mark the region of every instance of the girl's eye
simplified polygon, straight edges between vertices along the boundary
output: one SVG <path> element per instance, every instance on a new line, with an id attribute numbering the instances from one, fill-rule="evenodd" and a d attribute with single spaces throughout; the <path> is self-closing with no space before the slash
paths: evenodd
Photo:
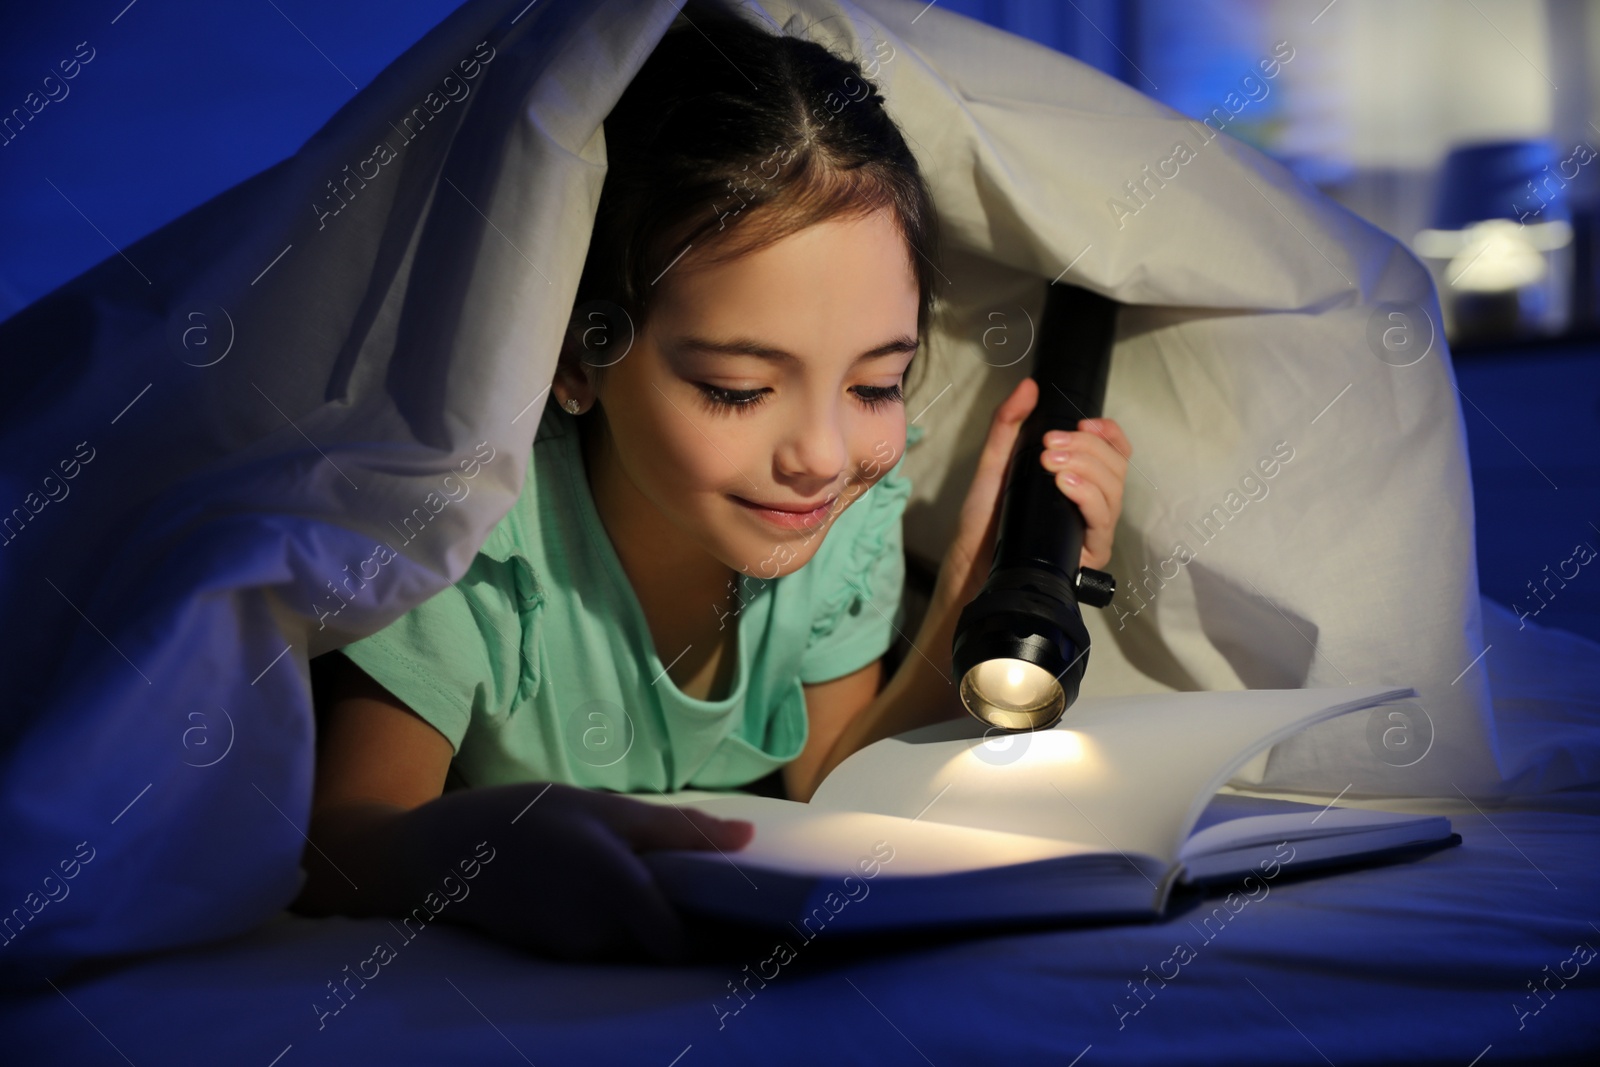
<path id="1" fill-rule="evenodd" d="M 901 402 L 903 398 L 901 385 L 897 382 L 894 386 L 886 387 L 873 387 L 863 386 L 857 387 L 858 396 L 870 408 L 874 409 L 891 404 Z"/>
<path id="2" fill-rule="evenodd" d="M 744 411 L 758 406 L 770 390 L 732 390 L 713 386 L 703 383 L 696 383 L 707 409 L 716 412 L 733 410 Z M 898 383 L 893 386 L 885 387 L 857 386 L 855 390 L 862 403 L 871 410 L 903 401 L 902 386 Z"/>
<path id="3" fill-rule="evenodd" d="M 695 383 L 701 392 L 705 407 L 713 412 L 751 409 L 759 405 L 766 390 L 732 390 L 711 386 L 704 383 Z"/>

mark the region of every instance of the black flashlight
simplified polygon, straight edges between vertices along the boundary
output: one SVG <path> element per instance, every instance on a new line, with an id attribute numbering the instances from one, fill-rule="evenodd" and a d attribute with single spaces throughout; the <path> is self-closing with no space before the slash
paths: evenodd
<path id="1" fill-rule="evenodd" d="M 1111 574 L 1079 566 L 1085 531 L 1082 512 L 1056 488 L 1054 475 L 1037 461 L 1045 432 L 1054 429 L 1074 430 L 1080 420 L 1101 414 L 1114 337 L 1118 303 L 1079 287 L 1050 284 L 1036 343 L 1032 375 L 1039 387 L 1039 400 L 1019 431 L 1004 485 L 993 565 L 981 591 L 958 617 L 952 652 L 953 674 L 966 710 L 984 722 L 1006 730 L 1044 729 L 1054 724 L 1077 698 L 1089 655 L 1089 637 L 1080 613 L 1080 602 L 1101 608 L 1110 602 L 1116 586 Z"/>

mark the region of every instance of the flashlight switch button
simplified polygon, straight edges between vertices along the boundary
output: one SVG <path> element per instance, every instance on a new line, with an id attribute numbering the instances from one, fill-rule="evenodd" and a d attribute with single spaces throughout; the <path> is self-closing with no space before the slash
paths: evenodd
<path id="1" fill-rule="evenodd" d="M 1081 567 L 1078 573 L 1076 589 L 1079 602 L 1098 608 L 1102 608 L 1109 604 L 1115 594 L 1116 580 L 1111 574 L 1091 568 Z"/>

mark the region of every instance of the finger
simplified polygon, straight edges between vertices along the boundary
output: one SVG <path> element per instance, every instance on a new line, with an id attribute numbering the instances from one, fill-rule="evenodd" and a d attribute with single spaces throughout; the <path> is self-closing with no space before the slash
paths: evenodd
<path id="1" fill-rule="evenodd" d="M 1038 398 L 1038 385 L 1030 376 L 1018 382 L 1006 399 L 996 408 L 980 459 L 979 470 L 997 465 L 1002 468 L 1009 459 L 1022 423 L 1036 406 Z"/>
<path id="2" fill-rule="evenodd" d="M 1081 481 L 1076 484 L 1068 482 L 1059 474 L 1056 479 L 1056 487 L 1078 507 L 1084 518 L 1086 543 L 1091 535 L 1103 534 L 1109 537 L 1113 525 L 1110 504 L 1099 487 L 1088 481 Z"/>
<path id="3" fill-rule="evenodd" d="M 1087 430 L 1075 431 L 1052 430 L 1044 435 L 1043 445 L 1046 450 L 1057 451 L 1064 450 L 1077 453 L 1090 454 L 1100 457 L 1119 478 L 1124 480 L 1131 465 L 1129 458 L 1121 449 L 1121 445 L 1102 434 Z"/>
<path id="4" fill-rule="evenodd" d="M 1100 489 L 1086 480 L 1075 485 L 1066 482 L 1058 475 L 1056 481 L 1057 488 L 1077 505 L 1084 518 L 1085 526 L 1084 542 L 1079 565 L 1101 570 L 1109 560 L 1114 526 L 1109 503 Z"/>
<path id="5" fill-rule="evenodd" d="M 680 825 L 692 826 L 701 842 L 700 846 L 681 846 L 688 847 L 715 848 L 723 850 L 737 850 L 742 848 L 754 838 L 755 825 L 748 820 L 719 818 L 693 806 L 677 809 L 687 820 Z"/>
<path id="6" fill-rule="evenodd" d="M 1132 446 L 1124 431 L 1115 420 L 1104 418 L 1081 420 L 1078 428 L 1083 431 L 1094 434 L 1106 440 L 1124 459 L 1132 456 Z"/>
<path id="7" fill-rule="evenodd" d="M 1059 479 L 1062 474 L 1071 473 L 1099 488 L 1108 502 L 1110 523 L 1114 526 L 1121 510 L 1125 480 L 1123 473 L 1109 466 L 1109 462 L 1115 462 L 1114 457 L 1109 461 L 1100 454 L 1079 451 L 1069 452 L 1065 463 L 1051 458 L 1052 452 L 1041 453 L 1040 461 L 1043 466 Z"/>
<path id="8" fill-rule="evenodd" d="M 1018 425 L 1029 415 L 1038 402 L 1039 390 L 1037 381 L 1030 376 L 1020 379 L 1007 398 L 1000 406 L 997 412 L 1005 421 Z"/>
<path id="9" fill-rule="evenodd" d="M 607 820 L 616 832 L 636 851 L 659 849 L 715 849 L 725 851 L 741 849 L 754 835 L 754 825 L 748 821 L 719 819 L 697 808 L 654 804 L 618 797 L 627 803 L 607 812 Z"/>
<path id="10" fill-rule="evenodd" d="M 1030 377 L 1021 380 L 995 410 L 973 479 L 963 505 L 959 522 L 960 529 L 953 547 L 964 546 L 981 557 L 997 536 L 998 510 L 996 506 L 1021 426 L 1038 401 L 1038 384 Z"/>
<path id="11" fill-rule="evenodd" d="M 1079 432 L 1072 435 L 1067 447 L 1098 456 L 1104 461 L 1109 469 L 1117 473 L 1119 477 L 1125 477 L 1129 465 L 1129 459 L 1115 442 L 1102 435 L 1091 432 Z"/>
<path id="12" fill-rule="evenodd" d="M 1094 455 L 1100 458 L 1112 472 L 1116 472 L 1119 478 L 1125 479 L 1129 463 L 1128 458 L 1119 451 L 1117 446 L 1103 436 L 1089 431 L 1051 431 L 1044 436 L 1044 448 L 1048 451 L 1065 451 Z"/>

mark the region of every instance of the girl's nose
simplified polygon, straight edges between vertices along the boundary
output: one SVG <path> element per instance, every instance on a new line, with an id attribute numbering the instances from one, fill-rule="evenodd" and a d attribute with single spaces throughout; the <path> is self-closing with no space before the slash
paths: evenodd
<path id="1" fill-rule="evenodd" d="M 776 459 L 781 473 L 798 483 L 797 488 L 817 491 L 836 480 L 849 462 L 849 453 L 839 413 L 824 406 L 808 406 L 790 428 L 783 442 L 777 450 Z"/>

